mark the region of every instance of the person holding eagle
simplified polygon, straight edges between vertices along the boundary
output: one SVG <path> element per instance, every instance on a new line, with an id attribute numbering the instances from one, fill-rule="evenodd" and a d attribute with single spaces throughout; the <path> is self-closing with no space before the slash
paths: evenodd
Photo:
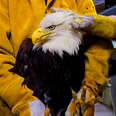
<path id="1" fill-rule="evenodd" d="M 26 85 L 22 85 L 24 79 L 20 76 L 16 74 L 8 71 L 13 68 L 15 63 L 17 54 L 20 46 L 22 42 L 25 38 L 30 38 L 36 30 L 41 21 L 44 16 L 44 14 L 50 12 L 50 8 L 57 8 L 68 10 L 71 10 L 77 13 L 77 17 L 79 13 L 79 17 L 83 20 L 84 19 L 80 15 L 85 15 L 87 16 L 92 15 L 94 20 L 91 20 L 90 25 L 82 27 L 82 29 L 87 35 L 85 34 L 90 40 L 91 47 L 86 51 L 85 55 L 87 56 L 87 60 L 85 62 L 85 75 L 80 92 L 76 96 L 76 100 L 72 100 L 67 109 L 66 114 L 68 116 L 72 116 L 76 113 L 77 109 L 76 104 L 82 101 L 79 95 L 86 91 L 85 93 L 86 99 L 84 100 L 84 104 L 88 104 L 86 105 L 90 106 L 86 108 L 84 112 L 84 116 L 93 116 L 94 110 L 94 105 L 97 101 L 97 97 L 102 93 L 104 88 L 107 83 L 108 71 L 109 66 L 108 64 L 108 60 L 113 52 L 113 48 L 111 42 L 111 38 L 116 37 L 116 22 L 115 18 L 108 17 L 97 15 L 94 5 L 92 0 L 71 0 L 69 1 L 65 0 L 59 1 L 61 0 L 48 0 L 46 4 L 44 0 L 32 0 L 34 1 L 27 0 L 23 1 L 23 0 L 18 1 L 18 0 L 13 1 L 7 0 L 1 0 L 0 3 L 0 60 L 0 116 L 41 116 L 45 116 L 49 115 L 49 109 L 45 109 L 44 105 L 37 97 L 33 96 L 33 91 L 29 89 Z M 81 23 L 78 19 L 74 22 Z M 98 37 L 93 40 L 95 35 Z M 23 11 L 26 9 L 26 12 Z M 53 10 L 59 10 L 55 9 Z M 92 45 L 91 43 L 92 40 Z"/>

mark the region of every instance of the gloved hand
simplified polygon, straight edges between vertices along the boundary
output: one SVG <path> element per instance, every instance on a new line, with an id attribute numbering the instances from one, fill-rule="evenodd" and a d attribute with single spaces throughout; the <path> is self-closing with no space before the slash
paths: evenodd
<path id="1" fill-rule="evenodd" d="M 98 100 L 96 95 L 95 94 L 92 89 L 84 85 L 83 87 L 82 85 L 82 87 L 78 93 L 73 92 L 75 91 L 72 92 L 73 96 L 73 98 L 70 103 L 65 114 L 67 116 L 82 116 L 80 115 L 85 116 L 94 116 L 94 105 L 97 101 Z"/>
<path id="2" fill-rule="evenodd" d="M 57 12 L 64 12 L 65 14 L 65 12 L 70 14 L 74 16 L 74 19 L 73 26 L 77 28 L 77 29 L 81 29 L 91 26 L 93 22 L 93 16 L 86 16 L 78 14 L 75 12 L 71 10 L 62 9 L 56 8 L 51 8 L 51 11 L 52 13 Z"/>
<path id="3" fill-rule="evenodd" d="M 75 29 L 76 26 L 76 28 L 81 30 L 82 31 L 90 34 L 96 36 L 104 38 L 109 39 L 116 37 L 116 16 L 109 16 L 111 17 L 100 15 L 86 16 L 78 14 L 76 12 L 69 10 L 63 9 L 53 8 L 52 7 L 51 12 L 67 12 L 72 14 L 73 16 L 74 14 L 74 21 L 73 25 Z"/>

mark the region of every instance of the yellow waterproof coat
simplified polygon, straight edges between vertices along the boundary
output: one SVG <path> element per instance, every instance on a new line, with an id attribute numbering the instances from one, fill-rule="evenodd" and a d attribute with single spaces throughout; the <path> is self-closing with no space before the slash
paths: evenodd
<path id="1" fill-rule="evenodd" d="M 33 91 L 32 91 L 25 86 L 23 85 L 22 87 L 22 83 L 24 79 L 16 74 L 9 72 L 9 68 L 10 69 L 14 66 L 17 54 L 19 48 L 21 43 L 25 38 L 30 37 L 33 32 L 38 26 L 44 15 L 46 8 L 44 0 L 0 0 L 0 116 L 12 116 L 16 115 L 23 116 L 31 116 L 29 107 L 28 103 L 33 100 L 38 99 L 37 98 L 33 96 Z M 88 58 L 86 62 L 86 68 L 85 83 L 86 83 L 92 87 L 99 89 L 96 85 L 100 85 L 102 88 L 107 81 L 108 66 L 108 62 L 107 62 L 112 52 L 112 47 L 109 40 L 102 39 L 98 39 L 94 45 L 90 47 L 86 54 Z M 53 7 L 66 9 L 70 9 L 80 14 L 88 15 L 92 14 L 96 14 L 95 8 L 93 3 L 92 0 L 56 0 L 56 1 L 53 5 Z M 112 30 L 108 31 L 104 34 L 109 36 L 109 33 L 114 31 L 112 27 Z M 105 28 L 106 25 L 103 25 L 106 31 L 109 28 Z M 51 1 L 52 0 L 48 0 L 47 6 Z M 104 30 L 100 30 L 103 31 L 104 33 Z"/>

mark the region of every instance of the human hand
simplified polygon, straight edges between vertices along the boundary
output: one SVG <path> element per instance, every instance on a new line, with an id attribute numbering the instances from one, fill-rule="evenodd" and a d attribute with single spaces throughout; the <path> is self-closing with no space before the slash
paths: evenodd
<path id="1" fill-rule="evenodd" d="M 57 12 L 61 12 L 68 13 L 72 15 L 73 15 L 74 19 L 74 22 L 71 24 L 75 27 L 74 28 L 76 27 L 78 29 L 83 29 L 88 27 L 92 25 L 93 21 L 93 16 L 86 16 L 78 14 L 75 12 L 71 10 L 63 9 L 55 8 L 51 8 L 51 11 L 52 13 Z"/>
<path id="2" fill-rule="evenodd" d="M 80 115 L 85 116 L 94 116 L 94 105 L 97 101 L 96 95 L 95 95 L 91 89 L 85 86 L 83 86 L 80 91 L 76 94 L 77 93 L 73 92 L 73 98 L 70 103 L 65 114 L 67 116 L 82 116 Z"/>

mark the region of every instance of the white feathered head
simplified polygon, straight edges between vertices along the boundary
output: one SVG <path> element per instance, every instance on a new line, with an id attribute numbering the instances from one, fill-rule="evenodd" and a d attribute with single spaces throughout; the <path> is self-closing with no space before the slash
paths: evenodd
<path id="1" fill-rule="evenodd" d="M 33 43 L 35 44 L 34 49 L 36 49 L 41 45 L 43 49 L 43 50 L 45 53 L 47 49 L 48 50 L 51 52 L 56 52 L 60 55 L 62 56 L 63 52 L 64 51 L 68 52 L 71 55 L 75 54 L 73 53 L 78 53 L 79 47 L 82 41 L 82 35 L 78 29 L 78 24 L 74 25 L 74 15 L 72 13 L 64 12 L 57 12 L 53 13 L 45 15 L 45 16 L 41 22 L 38 29 L 33 33 L 32 38 Z"/>

